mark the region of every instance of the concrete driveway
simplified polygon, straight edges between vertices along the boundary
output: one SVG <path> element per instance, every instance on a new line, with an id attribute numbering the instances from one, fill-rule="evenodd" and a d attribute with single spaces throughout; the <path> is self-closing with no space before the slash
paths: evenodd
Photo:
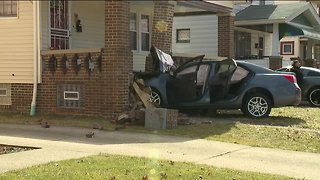
<path id="1" fill-rule="evenodd" d="M 78 158 L 103 153 L 157 158 L 177 161 L 190 162 L 211 165 L 216 167 L 229 168 L 241 170 L 283 175 L 297 178 L 316 179 L 320 179 L 320 154 L 289 151 L 274 149 L 252 147 L 248 146 L 196 139 L 192 139 L 168 136 L 163 136 L 115 131 L 95 131 L 95 138 L 86 138 L 85 134 L 93 130 L 90 129 L 61 127 L 52 127 L 48 129 L 41 128 L 40 126 L 6 125 L 0 124 L 0 144 L 17 145 L 24 146 L 39 147 L 40 149 L 11 154 L 0 155 L 0 172 L 4 172 L 29 167 L 34 165 L 43 164 L 53 161 L 58 161 L 67 159 Z"/>

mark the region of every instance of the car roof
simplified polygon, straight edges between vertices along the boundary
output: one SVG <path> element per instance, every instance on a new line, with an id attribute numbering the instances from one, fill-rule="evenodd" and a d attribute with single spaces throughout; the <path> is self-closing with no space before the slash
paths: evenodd
<path id="1" fill-rule="evenodd" d="M 320 69 L 315 68 L 311 67 L 307 67 L 303 66 L 300 68 L 309 70 L 313 71 L 320 72 Z"/>
<path id="2" fill-rule="evenodd" d="M 257 73 L 273 73 L 274 71 L 270 69 L 254 64 L 246 61 L 241 61 L 237 60 L 237 62 L 236 60 L 237 64 L 241 66 L 241 65 L 244 66 Z"/>

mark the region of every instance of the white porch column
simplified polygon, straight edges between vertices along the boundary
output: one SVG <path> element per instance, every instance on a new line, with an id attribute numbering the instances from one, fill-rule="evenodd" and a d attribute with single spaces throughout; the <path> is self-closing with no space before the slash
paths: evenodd
<path id="1" fill-rule="evenodd" d="M 274 23 L 273 26 L 273 31 L 272 46 L 272 56 L 279 56 L 280 54 L 280 47 L 279 32 L 279 23 Z"/>

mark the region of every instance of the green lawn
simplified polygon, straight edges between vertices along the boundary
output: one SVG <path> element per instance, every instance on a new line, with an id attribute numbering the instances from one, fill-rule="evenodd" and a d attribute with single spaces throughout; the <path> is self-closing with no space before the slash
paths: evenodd
<path id="1" fill-rule="evenodd" d="M 171 130 L 152 131 L 136 126 L 127 128 L 127 131 L 131 131 L 151 133 L 199 138 L 210 140 L 220 141 L 253 146 L 258 147 L 278 148 L 288 150 L 320 153 L 320 108 L 298 107 L 286 107 L 282 108 L 273 109 L 270 117 L 261 119 L 255 119 L 249 118 L 236 111 L 221 111 L 221 113 L 207 117 L 196 117 L 190 118 L 196 122 L 207 121 L 211 121 L 213 124 L 200 124 L 184 126 L 179 126 L 178 128 Z"/>
<path id="2" fill-rule="evenodd" d="M 75 179 L 73 180 L 82 179 L 96 179 L 117 180 L 115 179 L 125 180 L 129 179 L 140 180 L 145 176 L 150 180 L 177 179 L 186 180 L 199 179 L 218 179 L 216 180 L 227 179 L 231 180 L 250 179 L 258 180 L 271 179 L 292 179 L 287 177 L 281 176 L 257 173 L 216 168 L 203 165 L 197 165 L 189 163 L 184 163 L 152 159 L 121 156 L 100 155 L 98 156 L 89 157 L 75 160 L 70 160 L 50 163 L 50 164 L 33 167 L 26 169 L 0 174 L 0 179 Z"/>
<path id="3" fill-rule="evenodd" d="M 147 130 L 141 126 L 129 126 L 123 131 L 130 131 L 148 133 L 171 135 L 205 139 L 219 141 L 241 144 L 259 147 L 263 147 L 276 148 L 288 150 L 309 152 L 320 153 L 320 108 L 312 108 L 304 106 L 292 107 L 276 108 L 272 110 L 270 117 L 261 119 L 255 119 L 249 118 L 237 111 L 220 111 L 216 114 L 204 117 L 197 116 L 189 118 L 198 124 L 195 125 L 179 126 L 177 129 L 156 131 Z M 95 117 L 61 116 L 54 116 L 46 115 L 31 117 L 26 115 L 7 113 L 0 113 L 0 123 L 10 123 L 37 124 L 39 119 L 44 119 L 52 125 L 67 126 L 92 127 L 96 124 L 100 124 L 107 130 L 114 130 L 115 125 L 109 123 L 109 121 L 103 118 Z M 202 121 L 211 121 L 213 124 L 199 124 Z"/>

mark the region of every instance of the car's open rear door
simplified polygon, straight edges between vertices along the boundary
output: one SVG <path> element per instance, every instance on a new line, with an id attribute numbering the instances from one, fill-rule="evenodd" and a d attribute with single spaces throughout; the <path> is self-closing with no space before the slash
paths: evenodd
<path id="1" fill-rule="evenodd" d="M 228 93 L 230 85 L 230 80 L 237 67 L 237 66 L 236 62 L 232 59 L 227 59 L 221 61 L 217 63 L 215 70 L 214 76 L 210 78 L 209 82 L 210 94 L 211 102 L 214 102 L 225 99 Z"/>

